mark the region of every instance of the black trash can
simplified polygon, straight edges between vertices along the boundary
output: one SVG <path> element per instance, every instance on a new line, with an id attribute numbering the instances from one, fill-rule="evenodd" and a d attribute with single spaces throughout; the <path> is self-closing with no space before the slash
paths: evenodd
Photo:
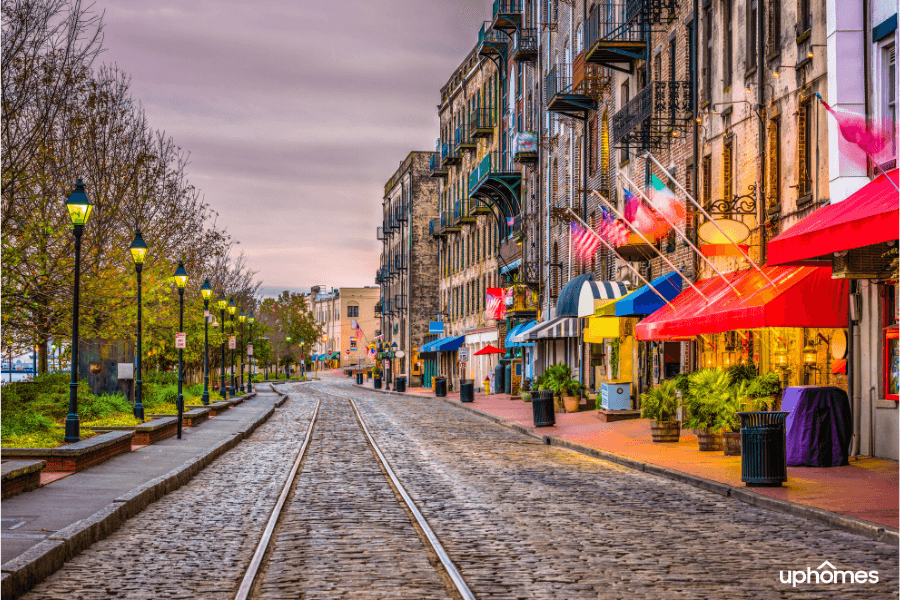
<path id="1" fill-rule="evenodd" d="M 367 370 L 366 372 L 366 376 L 368 380 L 371 380 L 372 378 L 372 374 L 371 370 Z"/>
<path id="2" fill-rule="evenodd" d="M 498 364 L 494 369 L 494 388 L 492 391 L 495 393 L 503 393 L 505 386 L 504 380 L 505 376 L 505 366 L 502 364 Z"/>
<path id="3" fill-rule="evenodd" d="M 555 425 L 555 412 L 553 391 L 548 390 L 532 391 L 532 402 L 534 427 L 546 427 Z"/>
<path id="4" fill-rule="evenodd" d="M 460 382 L 460 402 L 474 402 L 474 380 L 466 379 Z"/>
<path id="5" fill-rule="evenodd" d="M 749 487 L 780 487 L 787 479 L 786 466 L 786 440 L 785 419 L 789 412 L 744 412 L 738 413 L 741 420 L 741 447 L 742 481 Z"/>
<path id="6" fill-rule="evenodd" d="M 374 389 L 381 389 L 382 387 L 382 378 L 379 376 L 375 376 L 374 379 Z"/>
<path id="7" fill-rule="evenodd" d="M 510 363 L 505 366 L 504 392 L 506 394 L 512 394 L 512 364 Z"/>
<path id="8" fill-rule="evenodd" d="M 447 384 L 446 377 L 439 376 L 434 378 L 434 389 L 436 397 L 447 397 Z"/>
<path id="9" fill-rule="evenodd" d="M 363 385 L 364 381 L 363 374 L 360 370 L 360 372 L 357 372 L 356 379 L 356 383 L 359 385 Z"/>
<path id="10" fill-rule="evenodd" d="M 395 383 L 394 392 L 405 392 L 406 390 L 407 378 L 404 376 L 397 376 L 395 379 Z"/>

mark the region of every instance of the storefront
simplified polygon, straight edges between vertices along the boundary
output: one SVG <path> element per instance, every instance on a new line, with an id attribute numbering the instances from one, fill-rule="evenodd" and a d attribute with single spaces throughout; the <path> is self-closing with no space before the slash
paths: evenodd
<path id="1" fill-rule="evenodd" d="M 900 457 L 900 412 L 897 405 L 900 398 L 900 356 L 898 352 L 898 315 L 897 292 L 898 268 L 898 219 L 900 215 L 900 201 L 896 187 L 899 173 L 896 169 L 885 175 L 880 176 L 841 202 L 823 207 L 770 241 L 768 247 L 768 264 L 773 265 L 823 265 L 832 278 L 843 281 L 842 293 L 849 311 L 846 370 L 853 417 L 853 436 L 851 454 L 869 455 L 896 460 Z M 825 298 L 818 292 L 814 297 L 817 302 Z"/>
<path id="2" fill-rule="evenodd" d="M 441 337 L 426 343 L 418 348 L 418 353 L 424 360 L 423 374 L 425 387 L 431 388 L 431 378 L 437 376 L 447 376 L 448 385 L 452 385 L 454 389 L 458 389 L 458 383 L 459 375 L 457 357 L 459 348 L 465 344 L 466 335 Z"/>
<path id="3" fill-rule="evenodd" d="M 481 350 L 490 345 L 496 346 L 499 338 L 497 329 L 492 326 L 465 332 L 465 346 L 468 350 L 468 360 L 463 378 L 474 380 L 476 390 L 483 386 L 484 378 L 489 377 L 497 361 L 496 354 L 476 354 Z"/>

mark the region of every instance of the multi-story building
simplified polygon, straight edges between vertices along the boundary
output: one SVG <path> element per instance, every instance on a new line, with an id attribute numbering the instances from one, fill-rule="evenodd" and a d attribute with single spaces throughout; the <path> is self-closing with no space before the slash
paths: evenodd
<path id="1" fill-rule="evenodd" d="M 317 322 L 322 326 L 323 336 L 313 347 L 312 354 L 321 357 L 320 363 L 332 367 L 355 365 L 360 362 L 364 364 L 372 361 L 365 349 L 380 335 L 380 315 L 376 315 L 376 306 L 380 298 L 380 288 L 372 286 L 357 288 L 339 288 L 328 291 L 317 286 L 312 288 L 310 297 L 313 314 Z"/>
<path id="2" fill-rule="evenodd" d="M 381 315 L 383 340 L 390 347 L 395 341 L 405 356 L 394 363 L 399 375 L 407 375 L 411 386 L 422 386 L 423 362 L 416 351 L 424 342 L 430 320 L 434 320 L 439 311 L 438 272 L 438 244 L 429 231 L 432 217 L 438 212 L 439 183 L 430 176 L 430 152 L 411 152 L 386 184 L 383 202 L 383 225 L 378 228 L 378 237 L 383 245 L 380 267 L 375 280 L 381 287 L 381 298 L 376 307 L 376 316 Z"/>

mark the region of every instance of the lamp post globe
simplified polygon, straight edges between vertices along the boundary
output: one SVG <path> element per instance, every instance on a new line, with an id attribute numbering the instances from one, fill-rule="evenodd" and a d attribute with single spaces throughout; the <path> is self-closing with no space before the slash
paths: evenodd
<path id="1" fill-rule="evenodd" d="M 240 366 L 240 391 L 243 395 L 245 391 L 244 375 L 245 365 L 244 330 L 244 325 L 247 318 L 243 308 L 238 315 L 238 320 L 240 324 L 240 339 L 239 344 Z"/>
<path id="2" fill-rule="evenodd" d="M 92 205 L 87 196 L 82 180 L 79 178 L 74 189 L 66 201 L 66 205 L 73 227 L 73 234 L 75 238 L 75 255 L 71 358 L 68 412 L 65 423 L 65 433 L 64 442 L 73 443 L 80 441 L 80 422 L 77 412 L 78 358 L 79 328 L 80 264 L 81 237 L 86 223 L 92 211 Z"/>
<path id="3" fill-rule="evenodd" d="M 144 420 L 144 408 L 142 402 L 142 287 L 142 267 L 148 252 L 148 248 L 139 229 L 135 233 L 135 237 L 130 246 L 129 250 L 135 265 L 137 285 L 137 322 L 134 387 L 135 403 L 133 409 L 134 416 L 139 419 Z"/>
<path id="4" fill-rule="evenodd" d="M 232 338 L 234 335 L 234 318 L 237 307 L 232 297 L 230 297 L 228 302 L 227 309 L 230 316 L 231 334 Z M 230 381 L 231 379 L 230 392 L 233 398 L 236 394 L 234 368 L 234 349 L 230 347 L 231 366 Z M 232 345 L 229 342 L 229 347 Z"/>
<path id="5" fill-rule="evenodd" d="M 288 346 L 288 357 L 289 355 L 290 351 L 289 347 L 291 342 L 291 336 L 289 335 L 285 337 L 285 340 Z M 285 373 L 286 379 L 289 377 L 288 370 L 288 362 L 286 362 L 290 360 L 286 357 Z"/>
<path id="6" fill-rule="evenodd" d="M 212 289 L 208 278 L 206 278 L 200 288 L 200 292 L 204 302 L 204 388 L 202 396 L 202 401 L 204 405 L 209 405 L 209 365 L 208 342 L 208 330 L 209 320 L 208 316 L 209 308 L 209 301 L 212 294 Z"/>
<path id="7" fill-rule="evenodd" d="M 220 294 L 216 301 L 216 305 L 220 310 L 220 316 L 222 331 L 222 336 L 220 345 L 221 351 L 221 377 L 219 391 L 220 396 L 224 399 L 227 399 L 226 380 L 226 360 L 224 333 L 225 333 L 225 310 L 228 303 L 224 294 Z"/>
<path id="8" fill-rule="evenodd" d="M 247 392 L 252 393 L 252 382 L 254 374 L 253 370 L 254 362 L 252 354 L 248 354 L 248 362 L 249 372 L 247 384 Z M 249 344 L 248 348 L 252 348 L 253 342 L 253 326 L 255 319 L 253 311 L 251 310 L 247 318 L 249 325 Z"/>
<path id="9" fill-rule="evenodd" d="M 179 261 L 176 271 L 173 277 L 179 293 L 179 333 L 184 336 L 183 325 L 184 294 L 188 279 L 188 275 L 185 269 L 182 261 Z M 178 414 L 177 437 L 180 440 L 182 436 L 182 427 L 184 406 L 183 391 L 183 348 L 178 348 L 178 359 L 177 408 Z"/>

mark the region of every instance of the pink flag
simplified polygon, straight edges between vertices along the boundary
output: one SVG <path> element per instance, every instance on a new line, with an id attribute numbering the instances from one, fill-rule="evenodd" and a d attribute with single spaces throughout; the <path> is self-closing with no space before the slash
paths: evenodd
<path id="1" fill-rule="evenodd" d="M 654 242 L 667 234 L 670 228 L 668 224 L 663 219 L 658 217 L 648 208 L 642 203 L 638 202 L 636 207 L 635 216 L 632 225 L 646 237 L 649 241 Z"/>
<path id="2" fill-rule="evenodd" d="M 826 110 L 835 118 L 842 136 L 848 141 L 856 145 L 869 157 L 875 157 L 886 147 L 891 138 L 891 134 L 894 124 L 885 120 L 881 127 L 874 126 L 868 127 L 866 117 L 840 108 L 835 108 L 823 101 L 819 93 L 815 94 Z"/>
<path id="3" fill-rule="evenodd" d="M 582 227 L 576 223 L 572 223 L 571 227 L 573 254 L 577 257 L 583 260 L 587 260 L 591 258 L 596 251 L 600 243 L 598 237 L 591 231 Z"/>

